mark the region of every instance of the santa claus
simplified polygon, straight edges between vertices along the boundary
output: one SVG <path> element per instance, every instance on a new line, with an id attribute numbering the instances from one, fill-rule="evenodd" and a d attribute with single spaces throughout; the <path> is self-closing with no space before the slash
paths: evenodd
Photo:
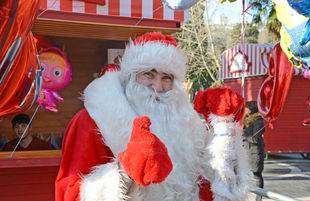
<path id="1" fill-rule="evenodd" d="M 204 125 L 190 103 L 182 85 L 185 77 L 187 56 L 178 49 L 176 41 L 172 37 L 156 33 L 148 33 L 139 37 L 134 41 L 130 41 L 126 48 L 120 64 L 121 71 L 109 71 L 88 85 L 84 92 L 83 97 L 85 108 L 72 119 L 66 130 L 63 143 L 63 158 L 56 182 L 56 200 L 115 201 L 121 200 L 150 201 L 180 201 L 187 200 L 204 201 L 213 199 L 208 180 L 213 180 L 214 176 L 209 176 L 215 172 L 209 162 L 212 158 L 207 147 L 212 142 L 213 132 L 207 132 Z"/>

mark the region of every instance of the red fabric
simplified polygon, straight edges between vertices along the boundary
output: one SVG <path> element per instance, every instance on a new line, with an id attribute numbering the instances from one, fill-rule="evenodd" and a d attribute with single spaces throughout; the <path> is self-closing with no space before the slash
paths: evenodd
<path id="1" fill-rule="evenodd" d="M 204 91 L 199 91 L 195 97 L 194 102 L 194 109 L 199 113 L 204 115 L 206 121 L 208 121 L 208 117 L 210 113 L 212 113 L 218 116 L 226 116 L 234 114 L 236 122 L 240 121 L 243 117 L 245 108 L 244 102 L 244 98 L 238 93 L 228 88 L 222 87 L 217 88 L 209 88 Z"/>
<path id="2" fill-rule="evenodd" d="M 147 42 L 152 41 L 164 43 L 170 45 L 175 45 L 173 46 L 177 47 L 177 43 L 173 37 L 166 35 L 161 34 L 160 32 L 155 32 L 157 33 L 147 33 L 141 36 L 137 37 L 135 41 L 134 40 L 134 45 L 138 44 L 142 45 Z"/>
<path id="3" fill-rule="evenodd" d="M 82 182 L 80 175 L 85 175 L 89 173 L 92 167 L 101 164 L 105 164 L 112 161 L 110 160 L 114 157 L 110 149 L 104 145 L 100 134 L 98 134 L 96 125 L 89 115 L 85 108 L 83 109 L 72 119 L 67 128 L 64 136 L 62 153 L 63 155 L 62 161 L 56 181 L 56 201 L 78 201 L 82 199 L 79 195 L 80 182 Z M 140 165 L 135 167 L 143 171 L 139 171 L 136 169 L 131 169 L 134 173 L 138 172 L 143 173 L 144 169 L 148 172 L 142 181 L 144 183 L 149 183 L 149 180 L 157 182 L 160 177 L 162 181 L 167 177 L 162 175 L 164 174 L 168 175 L 172 169 L 170 158 L 167 158 L 167 162 L 156 163 L 163 158 L 159 155 L 156 156 L 150 153 L 151 147 L 155 148 L 157 144 L 165 157 L 168 157 L 166 149 L 156 136 L 149 132 L 150 121 L 146 119 L 146 122 L 135 122 L 132 137 L 133 140 L 141 143 L 136 143 L 131 140 L 126 151 L 128 154 L 128 149 L 132 150 L 130 154 L 135 150 L 141 150 L 134 156 L 136 160 L 140 155 L 147 156 L 154 156 L 154 159 L 160 159 L 155 161 L 153 165 L 152 160 L 148 160 L 134 161 L 134 163 Z M 212 201 L 212 194 L 210 190 L 210 184 L 204 180 L 199 182 L 200 190 L 200 201 Z M 158 172 L 154 174 L 154 170 L 158 170 L 158 168 L 164 168 L 164 172 Z M 151 145 L 144 142 L 146 141 L 151 142 Z M 170 164 L 167 169 L 166 164 Z M 143 164 L 142 162 L 147 162 Z"/>
<path id="4" fill-rule="evenodd" d="M 146 116 L 135 118 L 132 132 L 130 141 L 127 145 L 127 150 L 119 154 L 119 159 L 126 173 L 138 184 L 144 187 L 148 186 L 151 182 L 154 183 L 161 183 L 169 175 L 172 170 L 173 166 L 166 147 L 155 135 L 151 133 L 149 127 L 151 124 L 150 119 Z"/>
<path id="5" fill-rule="evenodd" d="M 200 201 L 212 201 L 213 199 L 213 194 L 212 194 L 210 182 L 201 177 L 199 178 L 200 182 L 199 180 L 199 185 L 200 189 L 199 194 Z"/>
<path id="6" fill-rule="evenodd" d="M 105 164 L 111 161 L 114 156 L 110 149 L 103 144 L 102 137 L 98 132 L 98 129 L 95 123 L 91 118 L 86 110 L 87 109 L 83 109 L 72 119 L 67 128 L 64 137 L 63 142 L 62 155 L 63 153 L 62 162 L 58 174 L 56 181 L 56 201 L 76 201 L 82 199 L 79 195 L 80 191 L 79 191 L 81 179 L 80 175 L 85 175 L 91 172 L 91 168 L 97 165 L 101 164 Z"/>
<path id="7" fill-rule="evenodd" d="M 37 35 L 33 35 L 37 48 L 38 52 L 39 52 L 47 48 L 52 47 L 54 46 L 50 40 L 47 36 Z"/>
<path id="8" fill-rule="evenodd" d="M 103 76 L 106 72 L 113 72 L 120 71 L 120 67 L 118 65 L 114 64 L 110 64 L 106 66 L 105 66 L 100 73 L 99 77 Z"/>
<path id="9" fill-rule="evenodd" d="M 81 0 L 88 3 L 98 4 L 102 6 L 104 6 L 106 4 L 105 0 Z"/>

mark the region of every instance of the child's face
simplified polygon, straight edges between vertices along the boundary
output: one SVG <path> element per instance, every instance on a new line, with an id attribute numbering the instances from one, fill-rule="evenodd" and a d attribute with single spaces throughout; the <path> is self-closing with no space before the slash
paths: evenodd
<path id="1" fill-rule="evenodd" d="M 58 87 L 62 85 L 63 84 L 65 80 L 66 70 L 54 64 L 48 63 L 42 61 L 41 63 L 42 69 L 42 76 L 43 80 L 42 87 L 47 89 L 52 88 Z"/>

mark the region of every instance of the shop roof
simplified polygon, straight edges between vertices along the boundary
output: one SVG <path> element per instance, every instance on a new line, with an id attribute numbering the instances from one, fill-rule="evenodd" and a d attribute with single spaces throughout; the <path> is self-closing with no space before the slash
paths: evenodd
<path id="1" fill-rule="evenodd" d="M 40 10 L 36 21 L 32 30 L 34 34 L 55 36 L 102 39 L 127 41 L 129 37 L 133 38 L 146 32 L 160 31 L 165 34 L 171 34 L 181 29 L 179 24 L 188 18 L 188 11 L 175 11 L 165 6 L 162 6 L 162 0 L 106 0 L 106 5 L 100 5 L 81 1 L 69 0 L 41 0 Z"/>
<path id="2" fill-rule="evenodd" d="M 245 44 L 245 52 L 244 50 L 245 57 L 245 61 L 244 76 L 249 77 L 265 75 L 268 73 L 269 63 L 268 63 L 270 52 L 273 46 L 274 45 L 252 44 Z M 240 44 L 226 50 L 220 57 L 222 64 L 219 74 L 217 76 L 218 79 L 231 79 L 240 78 L 242 75 L 242 64 L 243 56 L 242 45 Z M 302 76 L 303 71 L 306 69 L 303 65 L 300 69 L 294 68 L 294 76 Z"/>

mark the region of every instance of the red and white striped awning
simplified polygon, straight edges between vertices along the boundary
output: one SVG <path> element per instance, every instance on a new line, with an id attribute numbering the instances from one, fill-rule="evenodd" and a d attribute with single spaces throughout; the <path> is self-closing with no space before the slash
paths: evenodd
<path id="1" fill-rule="evenodd" d="M 144 17 L 150 19 L 166 20 L 170 20 L 182 22 L 188 20 L 188 11 L 175 11 L 163 5 L 161 0 L 105 0 L 106 5 L 101 5 L 82 1 L 70 0 L 41 0 L 40 10 L 45 10 L 60 11 L 67 12 L 80 13 L 100 15 L 119 16 L 124 17 L 133 17 L 140 18 Z"/>
<path id="2" fill-rule="evenodd" d="M 180 30 L 180 24 L 188 19 L 189 16 L 188 11 L 175 11 L 163 5 L 161 0 L 84 0 L 79 1 L 73 0 L 41 0 L 38 16 L 32 29 L 32 32 L 37 35 L 41 35 L 61 37 L 83 38 L 120 41 L 128 41 L 129 38 L 134 38 L 148 32 L 162 32 L 163 34 L 170 35 Z M 102 2 L 102 4 L 90 3 L 88 2 Z"/>
<path id="3" fill-rule="evenodd" d="M 245 61 L 244 76 L 247 77 L 264 75 L 268 73 L 269 63 L 268 63 L 270 52 L 273 46 L 274 45 L 250 44 L 245 44 Z M 221 69 L 217 77 L 219 79 L 231 79 L 240 78 L 242 75 L 242 59 L 241 57 L 243 52 L 242 49 L 242 45 L 237 45 L 225 51 L 220 57 L 222 64 Z M 294 68 L 294 76 L 301 76 L 306 69 L 303 65 L 301 68 Z"/>

